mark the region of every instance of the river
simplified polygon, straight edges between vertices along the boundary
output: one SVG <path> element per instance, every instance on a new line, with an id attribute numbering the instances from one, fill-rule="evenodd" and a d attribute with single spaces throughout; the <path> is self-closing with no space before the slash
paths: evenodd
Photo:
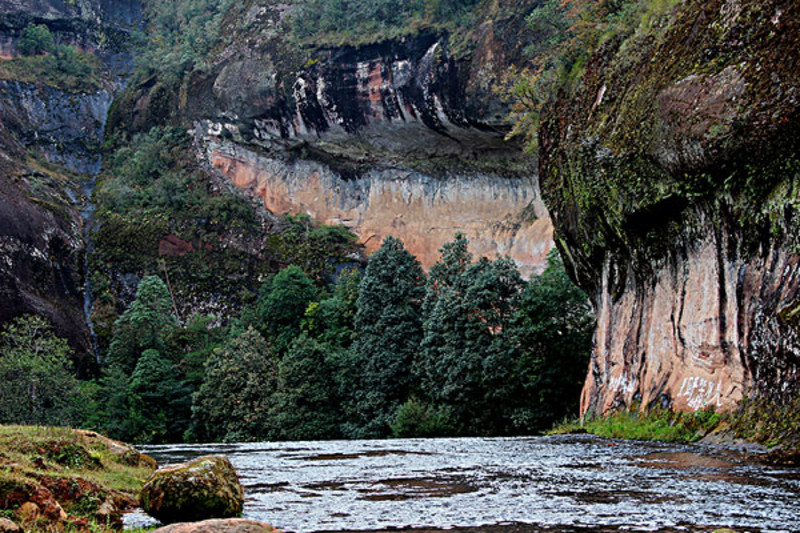
<path id="1" fill-rule="evenodd" d="M 800 531 L 800 469 L 765 466 L 748 460 L 740 452 L 709 447 L 615 441 L 585 435 L 523 438 L 406 439 L 400 440 L 150 446 L 142 449 L 163 465 L 207 454 L 227 454 L 238 471 L 246 490 L 245 517 L 270 523 L 286 531 L 299 532 L 420 527 L 435 528 L 520 523 L 562 530 L 566 527 L 617 527 L 646 530 L 692 526 L 731 526 L 740 531 Z M 149 517 L 138 511 L 126 517 L 127 525 L 147 525 Z"/>

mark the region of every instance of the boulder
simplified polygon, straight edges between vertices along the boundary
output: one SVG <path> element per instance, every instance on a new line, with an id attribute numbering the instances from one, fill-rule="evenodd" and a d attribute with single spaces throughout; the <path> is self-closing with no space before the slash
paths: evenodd
<path id="1" fill-rule="evenodd" d="M 12 521 L 6 518 L 0 518 L 0 533 L 22 533 L 22 528 Z"/>
<path id="2" fill-rule="evenodd" d="M 241 515 L 244 499 L 243 488 L 231 463 L 225 456 L 204 456 L 185 463 L 166 466 L 154 472 L 141 490 L 141 503 L 144 511 L 164 523 L 188 522 L 216 518 L 226 518 L 237 517 Z"/>
<path id="3" fill-rule="evenodd" d="M 281 533 L 279 530 L 268 524 L 251 520 L 237 519 L 213 519 L 204 521 L 191 523 L 181 523 L 169 525 L 155 530 L 150 533 Z"/>

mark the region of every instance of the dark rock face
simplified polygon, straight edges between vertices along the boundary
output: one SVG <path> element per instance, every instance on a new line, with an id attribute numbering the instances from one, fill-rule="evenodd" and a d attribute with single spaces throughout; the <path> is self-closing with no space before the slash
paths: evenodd
<path id="1" fill-rule="evenodd" d="M 96 0 L 73 2 L 58 0 L 0 0 L 0 56 L 11 57 L 17 54 L 15 42 L 29 23 L 46 24 L 59 42 L 95 51 L 104 63 L 102 88 L 91 93 L 68 91 L 42 83 L 28 83 L 15 80 L 0 80 L 0 155 L 4 156 L 0 169 L 0 289 L 0 324 L 21 314 L 34 313 L 46 317 L 54 326 L 57 334 L 68 339 L 77 356 L 76 364 L 81 375 L 88 375 L 94 367 L 92 345 L 83 310 L 83 297 L 85 244 L 83 240 L 85 222 L 78 211 L 86 203 L 80 178 L 58 167 L 43 169 L 28 160 L 25 149 L 34 148 L 50 162 L 75 172 L 91 175 L 99 171 L 99 155 L 107 113 L 114 95 L 122 87 L 118 77 L 126 68 L 129 60 L 126 44 L 128 34 L 141 18 L 141 1 L 135 0 L 117 2 Z"/>
<path id="2" fill-rule="evenodd" d="M 91 174 L 99 173 L 100 161 L 99 152 L 102 140 L 106 117 L 112 100 L 112 94 L 106 90 L 88 94 L 84 93 L 73 94 L 51 87 L 13 81 L 0 81 L 0 92 L 3 96 L 0 106 L 0 115 L 5 120 L 17 125 L 16 130 L 17 138 L 25 145 L 37 148 L 50 162 L 60 164 L 76 172 Z"/>
<path id="3" fill-rule="evenodd" d="M 54 326 L 57 333 L 67 338 L 71 346 L 81 354 L 87 354 L 90 345 L 82 311 L 82 266 L 83 262 L 82 219 L 64 196 L 62 188 L 65 184 L 48 175 L 34 172 L 4 160 L 4 164 L 0 165 L 0 298 L 0 324 L 22 314 L 31 313 L 46 317 Z M 0 156 L 7 156 L 12 161 L 24 159 L 22 149 L 0 126 Z M 80 356 L 76 362 L 79 373 L 86 375 L 94 364 L 90 356 Z"/>
<path id="4" fill-rule="evenodd" d="M 227 518 L 241 516 L 244 499 L 243 488 L 231 463 L 225 456 L 204 456 L 182 464 L 167 466 L 156 471 L 142 488 L 141 501 L 143 509 L 153 517 L 165 523 L 171 523 L 204 520 L 211 518 Z"/>
<path id="5" fill-rule="evenodd" d="M 800 271 L 798 254 L 798 202 L 800 110 L 800 19 L 792 13 L 791 1 L 763 0 L 748 3 L 718 0 L 710 2 L 691 1 L 676 5 L 660 22 L 629 37 L 613 39 L 592 58 L 577 89 L 563 95 L 547 112 L 540 133 L 542 190 L 556 226 L 556 238 L 580 285 L 592 294 L 599 317 L 594 352 L 582 398 L 582 412 L 605 413 L 618 407 L 659 404 L 685 410 L 732 407 L 745 395 L 766 395 L 778 399 L 796 393 L 800 385 Z"/>

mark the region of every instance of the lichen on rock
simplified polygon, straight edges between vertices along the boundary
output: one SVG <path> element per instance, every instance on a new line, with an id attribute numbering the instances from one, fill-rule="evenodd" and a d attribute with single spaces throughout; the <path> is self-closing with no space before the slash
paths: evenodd
<path id="1" fill-rule="evenodd" d="M 204 520 L 204 519 L 237 517 L 241 515 L 244 499 L 244 490 L 232 465 L 226 457 L 218 456 L 204 456 L 185 463 L 162 467 L 153 474 L 141 490 L 141 505 L 148 514 L 165 523 L 171 523 Z"/>

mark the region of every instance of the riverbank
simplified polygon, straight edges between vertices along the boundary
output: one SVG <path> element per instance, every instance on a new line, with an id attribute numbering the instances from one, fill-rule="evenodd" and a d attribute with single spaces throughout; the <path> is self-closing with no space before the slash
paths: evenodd
<path id="1" fill-rule="evenodd" d="M 588 417 L 582 420 L 578 419 L 563 422 L 549 431 L 549 435 L 586 433 L 602 437 L 619 439 L 681 443 L 705 442 L 711 444 L 743 446 L 753 452 L 763 452 L 760 457 L 768 462 L 794 466 L 800 465 L 800 395 L 793 400 L 778 404 L 765 400 L 744 400 L 736 411 L 728 413 L 717 413 L 712 410 L 689 412 L 676 412 L 659 409 L 647 411 L 620 411 L 605 417 Z"/>
<path id="2" fill-rule="evenodd" d="M 122 513 L 137 506 L 139 489 L 156 466 L 155 461 L 126 444 L 109 439 L 94 432 L 64 428 L 21 426 L 0 426 L 0 519 L 10 520 L 28 532 L 44 531 L 53 532 L 84 532 L 100 533 L 117 529 L 122 525 Z"/>

